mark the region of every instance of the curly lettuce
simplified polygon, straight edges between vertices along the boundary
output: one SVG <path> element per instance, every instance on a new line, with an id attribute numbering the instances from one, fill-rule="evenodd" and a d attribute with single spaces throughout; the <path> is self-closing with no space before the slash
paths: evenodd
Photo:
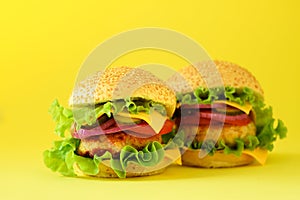
<path id="1" fill-rule="evenodd" d="M 225 100 L 237 103 L 240 105 L 244 105 L 248 101 L 252 106 L 253 110 L 256 117 L 255 123 L 256 127 L 256 136 L 249 136 L 246 140 L 236 139 L 236 144 L 237 144 L 234 148 L 228 146 L 222 141 L 217 144 L 212 141 L 205 141 L 205 143 L 194 141 L 188 146 L 193 149 L 204 149 L 212 155 L 217 150 L 224 150 L 224 154 L 234 154 L 238 156 L 241 155 L 244 149 L 248 149 L 253 150 L 258 147 L 271 151 L 273 150 L 273 144 L 278 138 L 282 139 L 286 137 L 287 129 L 282 120 L 275 120 L 273 117 L 272 106 L 266 106 L 262 97 L 249 88 L 246 87 L 242 88 L 227 87 L 221 88 L 214 88 L 210 89 L 199 87 L 192 93 L 182 94 L 178 94 L 177 97 L 178 102 L 185 104 L 210 104 L 218 100 Z"/>
<path id="2" fill-rule="evenodd" d="M 232 147 L 227 145 L 224 140 L 220 140 L 220 141 L 216 143 L 215 141 L 211 140 L 206 140 L 202 142 L 194 141 L 187 146 L 192 149 L 201 149 L 205 151 L 210 155 L 214 155 L 215 152 L 219 150 L 223 150 L 225 154 L 233 154 L 237 156 L 241 156 L 244 149 L 248 149 L 253 151 L 255 148 L 259 147 L 259 139 L 255 136 L 250 135 L 245 139 L 235 138 L 236 146 Z"/>
<path id="3" fill-rule="evenodd" d="M 164 115 L 166 114 L 165 107 L 158 103 L 148 100 L 136 100 L 126 99 L 124 100 L 120 100 L 112 102 L 108 102 L 100 104 L 93 106 L 88 106 L 77 108 L 69 109 L 65 108 L 59 104 L 58 100 L 54 100 L 49 109 L 49 112 L 56 124 L 55 131 L 56 134 L 61 137 L 65 137 L 65 132 L 71 129 L 71 128 L 76 123 L 76 129 L 79 130 L 81 126 L 86 125 L 90 125 L 94 124 L 101 115 L 106 114 L 109 118 L 112 113 L 117 113 L 121 111 L 125 111 L 134 114 L 141 112 L 149 113 L 152 109 L 153 110 L 157 111 Z"/>
<path id="4" fill-rule="evenodd" d="M 227 86 L 227 87 L 222 88 L 222 87 L 213 88 L 207 89 L 209 88 L 200 87 L 195 90 L 191 93 L 183 94 L 177 94 L 177 100 L 182 103 L 185 104 L 210 104 L 214 101 L 221 100 L 226 100 L 237 103 L 241 105 L 244 105 L 246 101 L 247 102 L 251 103 L 251 104 L 257 101 L 263 101 L 263 98 L 259 95 L 249 88 L 246 87 L 237 89 L 237 88 Z"/>
<path id="5" fill-rule="evenodd" d="M 119 178 L 126 178 L 126 168 L 130 162 L 136 163 L 142 166 L 148 167 L 157 165 L 163 158 L 165 152 L 163 147 L 160 143 L 155 141 L 149 143 L 140 151 L 129 145 L 123 147 L 120 153 L 120 158 L 113 158 L 111 153 L 108 151 L 101 156 L 94 156 L 93 158 L 83 157 L 76 154 L 76 150 L 79 146 L 80 140 L 75 138 L 66 138 L 59 141 L 54 142 L 53 148 L 44 152 L 44 161 L 45 165 L 53 171 L 58 172 L 66 176 L 77 176 L 74 170 L 74 165 L 75 163 L 84 174 L 94 176 L 99 173 L 99 165 L 102 161 L 106 160 L 110 160 L 110 165 Z"/>
<path id="6" fill-rule="evenodd" d="M 48 111 L 52 117 L 52 118 L 56 124 L 55 131 L 56 134 L 61 137 L 64 137 L 65 132 L 68 130 L 70 130 L 74 122 L 74 119 L 72 110 L 63 107 L 59 104 L 58 100 L 54 100 L 51 105 Z"/>

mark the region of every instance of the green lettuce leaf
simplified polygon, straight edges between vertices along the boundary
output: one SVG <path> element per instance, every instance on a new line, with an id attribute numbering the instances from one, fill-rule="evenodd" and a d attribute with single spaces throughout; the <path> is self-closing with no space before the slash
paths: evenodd
<path id="1" fill-rule="evenodd" d="M 78 131 L 82 125 L 90 125 L 94 124 L 101 115 L 106 114 L 110 118 L 113 106 L 114 105 L 110 102 L 106 102 L 105 104 L 94 106 L 96 107 L 91 107 L 75 108 L 73 109 L 74 121 L 76 123 L 77 129 Z"/>
<path id="2" fill-rule="evenodd" d="M 264 126 L 263 126 L 257 137 L 260 142 L 260 147 L 267 149 L 270 151 L 274 150 L 273 149 L 273 142 L 276 141 L 277 137 L 279 136 L 280 140 L 281 139 L 286 137 L 287 129 L 281 120 L 278 120 L 277 125 L 278 126 L 274 127 L 275 121 L 276 120 L 272 119 Z"/>
<path id="3" fill-rule="evenodd" d="M 58 102 L 58 100 L 54 100 L 50 107 L 48 111 L 52 115 L 52 119 L 56 122 L 55 132 L 58 136 L 63 137 L 65 136 L 65 132 L 68 130 L 70 130 L 72 125 L 74 121 L 73 117 L 73 113 L 72 110 L 62 107 Z"/>
<path id="4" fill-rule="evenodd" d="M 107 152 L 101 156 L 94 156 L 94 158 L 89 158 L 80 156 L 75 153 L 79 145 L 80 141 L 79 139 L 71 138 L 66 138 L 62 140 L 54 142 L 53 148 L 44 152 L 44 161 L 45 165 L 53 171 L 58 172 L 66 176 L 76 176 L 75 172 L 73 167 L 76 162 L 81 171 L 88 175 L 95 175 L 99 173 L 99 164 L 104 160 L 110 160 L 111 167 L 120 178 L 126 178 L 126 168 L 130 162 L 136 163 L 142 166 L 148 167 L 157 165 L 164 157 L 164 149 L 162 145 L 158 142 L 154 141 L 149 143 L 140 151 L 129 145 L 123 147 L 120 153 L 120 157 L 117 159 L 112 157 L 111 153 Z"/>
<path id="5" fill-rule="evenodd" d="M 270 152 L 273 148 L 273 144 L 271 143 L 277 139 L 273 137 L 275 136 L 273 135 L 278 135 L 283 133 L 287 131 L 285 125 L 284 127 L 281 121 L 279 121 L 277 127 L 272 129 L 266 130 L 259 136 L 254 136 L 250 135 L 245 139 L 244 140 L 237 138 L 235 141 L 237 145 L 235 147 L 231 147 L 225 144 L 224 140 L 221 140 L 217 143 L 211 140 L 208 140 L 204 142 L 200 142 L 194 141 L 189 145 L 189 148 L 194 149 L 200 149 L 204 150 L 210 154 L 208 155 L 212 155 L 218 150 L 224 150 L 225 155 L 226 154 L 233 154 L 237 156 L 241 155 L 243 150 L 246 149 L 253 150 L 258 147 L 265 148 L 263 149 L 268 149 Z M 285 135 L 281 135 L 280 138 L 285 137 Z M 274 131 L 277 133 L 270 134 L 270 133 Z M 283 131 L 280 129 L 284 129 Z M 261 138 L 264 137 L 266 138 Z"/>
<path id="6" fill-rule="evenodd" d="M 136 100 L 129 99 L 125 99 L 125 105 L 120 109 L 122 110 L 126 109 L 129 113 L 136 114 L 140 112 L 150 113 L 153 109 L 154 110 L 162 114 L 162 115 L 166 115 L 166 110 L 164 106 L 162 104 L 154 102 L 154 101 L 142 99 L 134 99 Z"/>
<path id="7" fill-rule="evenodd" d="M 279 119 L 277 120 L 273 118 L 272 107 L 268 106 L 266 106 L 263 102 L 259 101 L 254 101 L 256 102 L 252 103 L 253 109 L 256 116 L 256 135 L 258 139 L 259 143 L 259 145 L 258 146 L 264 149 L 271 151 L 273 150 L 274 145 L 273 143 L 278 139 L 276 138 L 282 139 L 286 137 L 287 132 L 287 128 L 284 124 L 282 120 Z M 277 122 L 277 126 L 275 128 L 275 126 L 276 121 Z"/>
<path id="8" fill-rule="evenodd" d="M 250 135 L 246 138 L 248 139 L 246 140 L 244 145 L 246 149 L 252 150 L 252 151 L 259 146 L 260 142 L 260 141 L 257 136 L 254 136 Z"/>
<path id="9" fill-rule="evenodd" d="M 73 170 L 73 166 L 68 162 L 66 162 L 67 154 L 68 156 L 69 152 L 74 152 L 79 144 L 80 140 L 73 138 L 68 139 L 59 141 L 55 141 L 52 149 L 44 151 L 43 155 L 44 157 L 44 161 L 45 165 L 53 171 L 57 171 L 66 176 L 75 176 L 75 174 Z"/>
<path id="10" fill-rule="evenodd" d="M 244 151 L 244 141 L 238 138 L 235 139 L 236 145 L 236 147 L 235 148 L 229 147 L 229 146 L 225 144 L 224 140 L 221 140 L 219 143 L 219 148 L 217 149 L 221 149 L 225 151 L 223 152 L 226 154 L 233 154 L 237 156 L 241 156 L 242 154 L 243 149 Z"/>
<path id="11" fill-rule="evenodd" d="M 220 141 L 216 143 L 215 141 L 211 140 L 207 140 L 203 142 L 200 142 L 194 141 L 190 144 L 189 148 L 194 149 L 200 149 L 204 150 L 210 155 L 214 155 L 214 153 L 218 150 L 223 150 L 225 154 L 233 154 L 237 156 L 240 156 L 242 153 L 244 149 L 248 149 L 253 150 L 259 145 L 259 141 L 257 137 L 255 136 L 248 136 L 248 138 L 244 140 L 240 139 L 239 138 L 235 139 L 236 145 L 235 147 L 231 147 L 225 144 L 224 140 L 220 140 Z"/>
<path id="12" fill-rule="evenodd" d="M 215 146 L 215 142 L 212 140 L 204 140 L 206 141 L 196 142 L 198 141 L 193 141 L 190 145 L 189 147 L 193 149 L 201 149 L 205 151 L 210 155 L 212 155 L 219 149 Z"/>
<path id="13" fill-rule="evenodd" d="M 241 105 L 244 105 L 246 101 L 247 102 L 253 103 L 257 100 L 263 100 L 263 98 L 252 90 L 246 87 L 245 88 L 235 89 L 237 88 L 227 86 L 227 87 L 212 88 L 210 89 L 202 87 L 197 88 L 193 93 L 181 94 L 177 94 L 177 98 L 179 102 L 186 104 L 209 104 L 217 100 L 227 100 L 233 102 L 235 102 Z"/>
<path id="14" fill-rule="evenodd" d="M 195 90 L 193 94 L 196 98 L 198 103 L 208 104 L 216 100 L 223 99 L 224 99 L 224 89 L 222 88 L 213 88 L 211 89 L 200 87 L 199 88 Z"/>

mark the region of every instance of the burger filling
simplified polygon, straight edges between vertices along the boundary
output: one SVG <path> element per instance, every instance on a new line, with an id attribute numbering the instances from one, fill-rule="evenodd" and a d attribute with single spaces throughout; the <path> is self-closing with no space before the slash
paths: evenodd
<path id="1" fill-rule="evenodd" d="M 234 107 L 219 103 L 206 105 L 204 104 L 193 105 L 183 104 L 179 110 L 178 108 L 175 115 L 176 117 L 176 124 L 184 134 L 184 145 L 194 149 L 205 149 L 212 154 L 216 150 L 221 148 L 225 145 L 230 148 L 233 149 L 237 148 L 239 139 L 246 143 L 249 143 L 249 138 L 255 137 L 256 133 L 256 127 L 252 119 L 253 114 L 249 113 L 249 115 Z"/>
<path id="2" fill-rule="evenodd" d="M 57 100 L 53 102 L 49 110 L 56 124 L 55 132 L 63 139 L 55 142 L 52 148 L 44 152 L 44 161 L 47 167 L 68 176 L 77 176 L 73 165 L 76 165 L 84 174 L 95 175 L 99 174 L 99 164 L 103 162 L 109 162 L 111 167 L 118 177 L 122 178 L 126 178 L 126 167 L 130 161 L 144 167 L 155 166 L 163 160 L 165 156 L 165 151 L 168 146 L 162 144 L 162 135 L 171 132 L 174 124 L 166 115 L 166 111 L 164 106 L 151 100 L 137 99 L 125 99 L 111 102 L 100 103 L 94 106 L 89 105 L 74 107 L 73 110 L 65 108 L 59 104 Z"/>
<path id="3" fill-rule="evenodd" d="M 161 143 L 162 141 L 161 135 L 166 134 L 172 131 L 174 123 L 162 114 L 166 114 L 161 110 L 161 105 L 139 100 L 123 104 L 119 100 L 111 109 L 112 113 L 105 113 L 102 115 L 93 123 L 81 125 L 80 127 L 75 125 L 72 132 L 72 137 L 75 138 L 80 139 L 80 144 L 76 152 L 79 155 L 92 158 L 96 155 L 101 156 L 107 152 L 111 153 L 114 158 L 118 157 L 120 152 L 124 147 L 129 145 L 139 151 L 143 149 L 148 143 L 155 141 Z"/>
<path id="4" fill-rule="evenodd" d="M 179 139 L 177 140 L 180 146 L 184 146 L 192 149 L 197 149 L 206 150 L 209 154 L 213 155 L 216 150 L 223 150 L 225 154 L 231 153 L 240 156 L 244 150 L 248 150 L 252 151 L 258 148 L 271 151 L 273 148 L 273 142 L 278 138 L 285 138 L 287 130 L 282 121 L 273 119 L 272 107 L 266 106 L 262 97 L 249 88 L 236 88 L 232 87 L 218 88 L 218 87 L 209 89 L 207 88 L 199 87 L 194 92 L 177 95 L 178 103 L 178 108 L 175 113 L 174 117 L 178 130 L 177 134 Z"/>

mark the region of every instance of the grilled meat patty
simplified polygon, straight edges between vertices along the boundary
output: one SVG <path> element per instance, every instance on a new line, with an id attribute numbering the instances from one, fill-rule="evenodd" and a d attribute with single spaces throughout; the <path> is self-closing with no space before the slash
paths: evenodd
<path id="1" fill-rule="evenodd" d="M 236 144 L 235 139 L 238 138 L 245 140 L 247 139 L 247 136 L 252 135 L 256 135 L 256 127 L 254 123 L 250 122 L 249 124 L 241 126 L 232 125 L 224 124 L 219 137 L 217 137 L 220 130 L 219 126 L 211 126 L 210 129 L 210 133 L 207 139 L 211 139 L 218 142 L 221 140 L 224 140 L 225 144 L 233 148 Z M 209 127 L 209 125 L 204 125 L 202 126 L 185 126 L 181 127 L 184 131 L 186 137 L 186 141 L 194 141 L 199 142 L 203 141 L 205 137 L 207 134 Z"/>
<path id="2" fill-rule="evenodd" d="M 108 151 L 114 156 L 112 157 L 116 157 L 120 154 L 119 153 L 124 146 L 129 145 L 139 150 L 143 149 L 149 142 L 156 141 L 161 143 L 162 139 L 161 140 L 161 135 L 155 135 L 151 137 L 146 138 L 142 138 L 131 135 L 124 132 L 118 132 L 118 133 L 102 135 L 92 136 L 81 140 L 77 153 L 82 156 L 87 156 L 92 157 L 95 155 L 99 156 L 103 155 L 106 151 Z"/>

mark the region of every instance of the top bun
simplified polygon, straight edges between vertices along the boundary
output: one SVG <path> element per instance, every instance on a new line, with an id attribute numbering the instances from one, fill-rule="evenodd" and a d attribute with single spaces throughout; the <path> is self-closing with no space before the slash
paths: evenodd
<path id="1" fill-rule="evenodd" d="M 185 93 L 190 92 L 195 89 L 199 87 L 203 87 L 207 88 L 209 84 L 209 88 L 215 87 L 222 86 L 222 83 L 224 87 L 229 86 L 236 88 L 240 88 L 247 87 L 251 89 L 263 97 L 263 91 L 259 83 L 253 75 L 247 70 L 236 64 L 230 62 L 222 61 L 205 61 L 207 62 L 202 62 L 186 67 L 180 69 L 177 74 L 176 74 L 169 79 L 169 84 L 176 92 L 181 93 Z M 214 70 L 217 69 L 218 71 Z"/>
<path id="2" fill-rule="evenodd" d="M 138 68 L 124 67 L 119 67 L 117 68 L 108 68 L 103 71 L 99 71 L 80 82 L 76 85 L 74 89 L 71 97 L 69 102 L 70 106 L 81 106 L 89 104 L 95 104 L 109 101 L 113 100 L 129 98 L 141 98 L 153 101 L 164 105 L 166 109 L 168 115 L 170 118 L 173 114 L 176 106 L 176 98 L 175 94 L 171 89 L 167 87 L 165 83 L 151 73 L 142 69 Z"/>

